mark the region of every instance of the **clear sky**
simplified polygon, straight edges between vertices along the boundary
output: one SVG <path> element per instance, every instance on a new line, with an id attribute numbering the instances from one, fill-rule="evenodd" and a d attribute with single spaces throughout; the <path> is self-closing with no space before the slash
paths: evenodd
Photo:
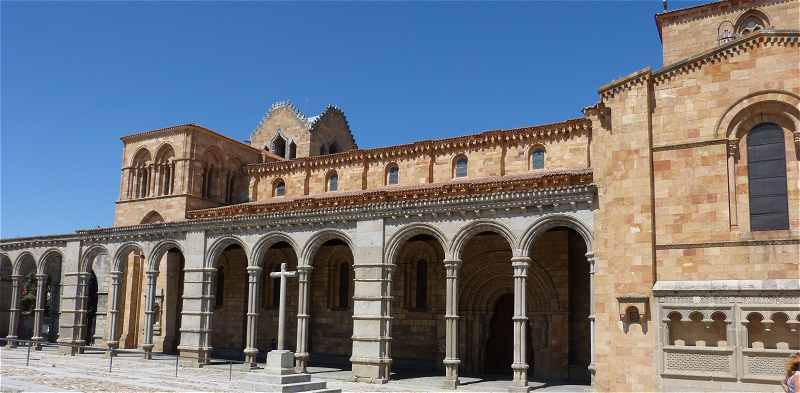
<path id="1" fill-rule="evenodd" d="M 662 9 L 661 0 L 628 2 L 505 2 L 367 3 L 185 2 L 1 3 L 0 140 L 0 234 L 1 238 L 64 233 L 113 224 L 114 201 L 118 199 L 123 135 L 188 122 L 200 124 L 238 140 L 246 140 L 273 101 L 290 99 L 307 115 L 317 114 L 329 103 L 344 109 L 359 146 L 366 148 L 558 121 L 580 116 L 580 109 L 596 102 L 598 86 L 647 66 L 661 66 L 660 44 L 653 16 Z M 697 3 L 670 1 L 672 9 Z"/>

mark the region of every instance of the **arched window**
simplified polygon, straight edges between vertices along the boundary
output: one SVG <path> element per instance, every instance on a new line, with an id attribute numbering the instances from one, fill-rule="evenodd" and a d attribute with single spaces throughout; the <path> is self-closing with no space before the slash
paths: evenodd
<path id="1" fill-rule="evenodd" d="M 328 149 L 328 153 L 330 154 L 334 154 L 338 152 L 339 152 L 338 145 L 335 143 L 337 142 L 333 142 L 329 145 Z"/>
<path id="2" fill-rule="evenodd" d="M 326 191 L 330 192 L 334 192 L 338 190 L 338 177 L 337 172 L 333 171 L 327 176 L 326 185 Z"/>
<path id="3" fill-rule="evenodd" d="M 216 279 L 215 302 L 215 307 L 219 307 L 223 306 L 224 300 L 224 285 L 225 283 L 224 270 L 222 267 L 218 267 L 216 275 Z"/>
<path id="4" fill-rule="evenodd" d="M 338 272 L 339 274 L 339 280 L 338 307 L 341 309 L 347 309 L 349 305 L 349 286 L 350 276 L 348 263 L 340 263 Z"/>
<path id="5" fill-rule="evenodd" d="M 789 229 L 787 180 L 785 150 L 783 130 L 778 125 L 771 123 L 763 123 L 754 127 L 747 135 L 747 154 L 750 218 L 751 231 L 780 230 Z"/>
<path id="6" fill-rule="evenodd" d="M 157 212 L 155 211 L 151 211 L 142 219 L 141 224 L 149 224 L 162 223 L 165 221 L 161 215 Z"/>
<path id="7" fill-rule="evenodd" d="M 739 36 L 747 35 L 769 27 L 769 20 L 765 14 L 757 10 L 750 10 L 740 16 L 736 23 L 736 31 Z"/>
<path id="8" fill-rule="evenodd" d="M 296 145 L 294 141 L 290 142 L 288 151 L 289 153 L 288 158 L 291 159 L 295 159 L 296 157 Z"/>
<path id="9" fill-rule="evenodd" d="M 531 153 L 531 169 L 543 169 L 545 164 L 545 152 L 544 148 L 538 147 L 533 149 Z"/>
<path id="10" fill-rule="evenodd" d="M 466 156 L 462 154 L 458 156 L 454 159 L 453 172 L 453 177 L 456 178 L 466 177 L 468 173 L 468 161 Z"/>
<path id="11" fill-rule="evenodd" d="M 274 182 L 273 189 L 273 196 L 276 197 L 281 197 L 285 195 L 285 183 L 282 179 L 278 179 Z"/>
<path id="12" fill-rule="evenodd" d="M 286 158 L 286 141 L 281 135 L 276 135 L 272 142 L 272 146 L 271 150 L 273 154 Z"/>
<path id="13" fill-rule="evenodd" d="M 173 191 L 175 165 L 174 161 L 175 157 L 174 151 L 170 145 L 164 145 L 159 151 L 156 157 L 156 165 L 155 170 L 157 178 L 157 184 L 155 192 L 159 195 L 170 195 Z"/>
<path id="14" fill-rule="evenodd" d="M 424 260 L 419 260 L 416 265 L 416 309 L 428 309 L 428 263 Z"/>
<path id="15" fill-rule="evenodd" d="M 399 168 L 396 164 L 392 163 L 387 166 L 386 175 L 386 185 L 395 185 L 399 183 Z"/>
<path id="16" fill-rule="evenodd" d="M 129 169 L 128 192 L 128 198 L 144 198 L 149 196 L 150 186 L 150 178 L 152 170 L 151 161 L 151 156 L 148 150 L 142 147 L 136 154 L 131 164 L 131 168 Z"/>
<path id="17" fill-rule="evenodd" d="M 320 147 L 320 155 L 324 155 L 328 154 L 327 146 L 323 143 Z"/>

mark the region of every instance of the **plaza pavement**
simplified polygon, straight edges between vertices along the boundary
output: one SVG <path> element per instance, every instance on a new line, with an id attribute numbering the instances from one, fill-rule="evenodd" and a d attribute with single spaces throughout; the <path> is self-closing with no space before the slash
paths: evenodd
<path id="1" fill-rule="evenodd" d="M 259 392 L 259 371 L 242 371 L 241 365 L 219 362 L 200 368 L 180 366 L 176 377 L 175 356 L 155 354 L 152 361 L 143 360 L 141 353 L 126 352 L 114 358 L 111 372 L 108 371 L 109 361 L 100 351 L 91 351 L 74 357 L 61 355 L 55 347 L 47 347 L 42 351 L 30 351 L 30 364 L 26 367 L 27 347 L 13 348 L 1 347 L 0 352 L 0 392 L 125 391 L 164 392 L 222 392 Z M 391 381 L 382 385 L 349 382 L 351 372 L 333 368 L 312 367 L 308 370 L 314 379 L 328 382 L 328 388 L 340 389 L 344 392 L 426 392 L 447 391 L 440 388 L 444 380 L 444 376 L 417 377 Z M 459 387 L 458 391 L 506 392 L 511 380 L 486 381 L 473 378 L 462 378 L 463 385 Z M 533 392 L 583 392 L 592 391 L 589 386 L 562 385 L 550 385 L 532 382 Z"/>

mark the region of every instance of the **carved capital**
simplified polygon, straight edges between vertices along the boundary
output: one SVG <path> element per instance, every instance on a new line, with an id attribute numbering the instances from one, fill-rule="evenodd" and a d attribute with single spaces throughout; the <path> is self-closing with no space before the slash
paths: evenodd
<path id="1" fill-rule="evenodd" d="M 732 157 L 737 158 L 739 153 L 739 140 L 737 139 L 729 139 L 726 144 L 727 148 L 727 153 L 728 157 Z"/>

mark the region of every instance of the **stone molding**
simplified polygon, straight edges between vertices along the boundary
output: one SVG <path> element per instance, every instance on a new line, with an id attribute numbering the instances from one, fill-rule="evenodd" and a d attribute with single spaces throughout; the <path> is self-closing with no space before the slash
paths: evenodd
<path id="1" fill-rule="evenodd" d="M 658 152 L 674 150 L 678 150 L 696 148 L 727 143 L 727 140 L 723 139 L 715 139 L 704 141 L 694 142 L 679 144 L 653 146 L 652 151 L 654 152 Z"/>
<path id="2" fill-rule="evenodd" d="M 38 248 L 51 247 L 62 248 L 66 246 L 67 241 L 72 239 L 76 235 L 68 234 L 63 235 L 41 236 L 35 237 L 13 238 L 4 239 L 0 240 L 0 250 L 5 251 L 9 251 L 23 249 Z"/>
<path id="3" fill-rule="evenodd" d="M 626 76 L 612 81 L 602 86 L 597 90 L 602 99 L 610 99 L 622 92 L 628 91 L 635 87 L 649 82 L 652 74 L 650 66 L 642 69 Z"/>
<path id="4" fill-rule="evenodd" d="M 249 150 L 260 153 L 260 150 L 244 143 L 233 139 L 209 129 L 197 124 L 189 123 L 136 133 L 124 136 L 120 138 L 126 144 L 156 137 L 160 137 L 184 133 L 188 133 L 190 129 L 193 130 L 202 132 L 214 138 L 233 143 L 238 146 L 243 147 Z"/>
<path id="5" fill-rule="evenodd" d="M 703 248 L 728 247 L 743 247 L 764 246 L 791 245 L 800 244 L 800 238 L 792 238 L 790 239 L 753 240 L 731 241 L 695 243 L 658 244 L 654 246 L 656 250 L 686 249 Z"/>
<path id="6" fill-rule="evenodd" d="M 764 2 L 759 2 L 752 0 L 740 0 L 738 1 L 719 1 L 678 9 L 663 12 L 655 15 L 655 19 L 660 37 L 662 29 L 662 26 L 666 24 L 685 23 L 708 17 L 717 15 L 739 13 L 750 9 L 756 5 L 760 7 L 788 2 L 793 0 L 775 0 Z"/>
<path id="7" fill-rule="evenodd" d="M 439 152 L 447 152 L 456 150 L 481 148 L 509 143 L 517 143 L 529 141 L 550 140 L 558 138 L 569 138 L 575 135 L 591 134 L 591 122 L 584 118 L 576 118 L 561 122 L 506 130 L 497 130 L 487 131 L 477 134 L 456 137 L 431 141 L 424 141 L 394 146 L 360 150 L 352 150 L 329 155 L 305 157 L 292 160 L 255 164 L 248 165 L 248 173 L 252 175 L 283 172 L 287 171 L 314 168 L 325 168 L 339 166 L 343 164 L 386 160 L 392 158 L 398 158 L 424 155 Z"/>

